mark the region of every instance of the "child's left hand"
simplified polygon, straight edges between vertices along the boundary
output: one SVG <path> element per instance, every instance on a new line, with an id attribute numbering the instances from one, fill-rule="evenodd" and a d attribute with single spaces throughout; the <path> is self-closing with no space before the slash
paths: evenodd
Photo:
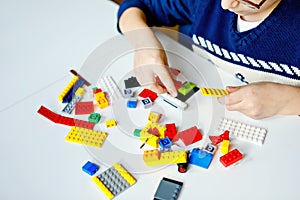
<path id="1" fill-rule="evenodd" d="M 226 87 L 230 94 L 224 97 L 219 99 L 220 102 L 225 103 L 227 109 L 231 111 L 238 111 L 252 118 L 256 119 L 260 119 L 272 116 L 277 114 L 288 115 L 300 115 L 300 87 L 285 85 L 277 83 L 267 82 L 257 82 L 259 83 L 254 83 L 244 86 L 232 87 L 230 86 Z"/>

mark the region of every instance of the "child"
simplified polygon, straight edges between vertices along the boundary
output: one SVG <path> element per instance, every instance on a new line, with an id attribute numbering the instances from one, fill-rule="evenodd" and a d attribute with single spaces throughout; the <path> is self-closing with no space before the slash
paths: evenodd
<path id="1" fill-rule="evenodd" d="M 159 77 L 166 87 L 168 92 L 173 96 L 177 95 L 173 80 L 169 72 L 167 58 L 162 46 L 148 26 L 172 26 L 176 24 L 189 26 L 188 34 L 193 40 L 193 48 L 222 68 L 248 85 L 236 87 L 226 87 L 230 94 L 223 99 L 227 109 L 241 112 L 255 119 L 259 119 L 279 114 L 284 115 L 300 115 L 300 4 L 298 0 L 179 0 L 126 0 L 121 4 L 118 14 L 118 27 L 132 43 L 135 49 L 135 71 L 137 78 L 140 83 L 157 92 L 165 92 L 155 81 L 155 76 Z"/>

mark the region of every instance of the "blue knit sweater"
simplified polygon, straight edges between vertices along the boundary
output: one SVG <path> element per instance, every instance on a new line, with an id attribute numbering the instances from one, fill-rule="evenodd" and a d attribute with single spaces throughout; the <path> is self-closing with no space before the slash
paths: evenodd
<path id="1" fill-rule="evenodd" d="M 181 25 L 185 25 L 189 24 L 191 27 L 188 35 L 193 38 L 194 44 L 203 48 L 212 55 L 232 64 L 240 66 L 254 72 L 253 70 L 272 75 L 298 82 L 295 84 L 300 86 L 300 0 L 282 0 L 275 10 L 257 27 L 245 32 L 237 32 L 237 15 L 227 10 L 221 9 L 221 0 L 125 0 L 121 5 L 118 14 L 118 19 L 128 7 L 137 7 L 145 12 L 149 26 L 173 25 L 177 24 Z"/>

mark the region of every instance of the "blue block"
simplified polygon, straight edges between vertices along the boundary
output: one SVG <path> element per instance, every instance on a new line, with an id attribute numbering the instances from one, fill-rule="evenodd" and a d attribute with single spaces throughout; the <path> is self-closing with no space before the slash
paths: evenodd
<path id="1" fill-rule="evenodd" d="M 131 99 L 127 101 L 127 107 L 130 108 L 136 108 L 137 106 L 137 100 L 135 99 Z"/>
<path id="2" fill-rule="evenodd" d="M 72 99 L 74 95 L 78 88 L 83 86 L 85 82 L 84 80 L 80 79 L 78 80 L 77 80 L 73 87 L 70 90 L 63 99 L 63 103 L 67 103 L 71 102 Z"/>
<path id="3" fill-rule="evenodd" d="M 203 168 L 208 169 L 214 155 L 208 152 L 200 150 L 202 149 L 195 148 L 195 150 L 194 148 L 190 154 L 190 156 L 189 160 L 190 164 L 193 164 Z"/>
<path id="4" fill-rule="evenodd" d="M 167 137 L 160 139 L 159 142 L 160 147 L 165 148 L 169 148 L 173 145 L 172 144 L 171 140 Z"/>
<path id="5" fill-rule="evenodd" d="M 95 164 L 89 161 L 82 167 L 82 169 L 83 171 L 92 176 L 93 175 L 99 170 L 99 167 Z"/>

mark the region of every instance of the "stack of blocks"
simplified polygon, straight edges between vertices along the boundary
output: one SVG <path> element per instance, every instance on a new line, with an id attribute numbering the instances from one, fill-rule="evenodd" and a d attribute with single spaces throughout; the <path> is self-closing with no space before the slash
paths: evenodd
<path id="1" fill-rule="evenodd" d="M 93 182 L 98 186 L 107 197 L 107 198 L 111 199 L 113 198 L 131 186 L 136 183 L 136 179 L 121 165 L 119 163 L 115 163 L 112 167 L 108 169 L 99 175 L 92 178 Z"/>

